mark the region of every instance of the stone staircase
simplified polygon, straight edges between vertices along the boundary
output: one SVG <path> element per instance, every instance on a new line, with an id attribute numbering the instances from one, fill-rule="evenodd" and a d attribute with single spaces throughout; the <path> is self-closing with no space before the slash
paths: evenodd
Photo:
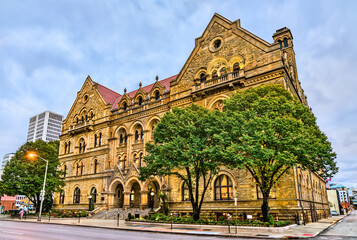
<path id="1" fill-rule="evenodd" d="M 96 213 L 91 216 L 91 218 L 98 219 L 117 219 L 118 211 L 119 213 L 120 219 L 127 219 L 130 212 L 133 217 L 139 217 L 147 215 L 149 215 L 149 213 L 151 209 L 149 208 L 142 210 L 141 210 L 138 208 L 132 208 L 124 210 L 125 209 L 118 208 L 114 208 L 106 211 L 101 211 Z"/>

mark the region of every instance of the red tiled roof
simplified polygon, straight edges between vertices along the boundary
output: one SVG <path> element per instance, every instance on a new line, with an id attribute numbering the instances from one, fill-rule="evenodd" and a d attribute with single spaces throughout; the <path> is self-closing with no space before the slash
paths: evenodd
<path id="1" fill-rule="evenodd" d="M 112 105 L 114 104 L 116 99 L 121 96 L 120 94 L 115 92 L 108 88 L 100 84 L 97 84 L 97 88 L 99 92 L 107 103 L 110 103 Z"/>
<path id="2" fill-rule="evenodd" d="M 170 90 L 170 82 L 174 80 L 175 80 L 178 75 L 174 75 L 174 76 L 164 79 L 158 82 L 160 83 L 165 87 L 166 91 Z M 118 108 L 118 104 L 120 101 L 122 97 L 122 95 L 118 94 L 121 95 L 117 97 L 113 102 L 112 106 L 112 110 L 114 110 Z M 152 89 L 155 83 L 153 83 L 149 85 L 141 88 L 143 89 L 146 93 L 149 93 Z M 133 91 L 126 94 L 131 98 L 133 98 L 137 92 L 139 90 L 137 89 Z"/>

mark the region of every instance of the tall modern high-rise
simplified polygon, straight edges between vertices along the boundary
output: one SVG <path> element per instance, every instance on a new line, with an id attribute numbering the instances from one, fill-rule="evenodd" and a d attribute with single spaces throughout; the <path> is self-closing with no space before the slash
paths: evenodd
<path id="1" fill-rule="evenodd" d="M 8 153 L 7 155 L 6 153 L 3 157 L 2 164 L 1 162 L 0 170 L 3 170 L 6 164 L 15 154 L 13 153 Z"/>
<path id="2" fill-rule="evenodd" d="M 38 140 L 36 139 L 41 139 L 47 142 L 50 141 L 59 140 L 59 137 L 61 133 L 63 116 L 59 114 L 48 111 L 44 112 L 30 118 L 28 131 L 27 138 L 27 142 L 32 142 Z"/>

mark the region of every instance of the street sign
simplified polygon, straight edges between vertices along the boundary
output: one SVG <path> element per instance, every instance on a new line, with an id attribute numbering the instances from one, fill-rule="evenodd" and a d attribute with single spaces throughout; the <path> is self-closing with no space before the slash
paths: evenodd
<path id="1" fill-rule="evenodd" d="M 252 215 L 247 215 L 247 219 L 249 219 L 249 220 L 253 218 Z"/>

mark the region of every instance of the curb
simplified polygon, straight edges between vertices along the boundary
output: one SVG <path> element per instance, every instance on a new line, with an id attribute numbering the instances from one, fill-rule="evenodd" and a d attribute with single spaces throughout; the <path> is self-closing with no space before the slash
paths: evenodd
<path id="1" fill-rule="evenodd" d="M 330 229 L 330 228 L 334 226 L 343 220 L 345 220 L 343 219 L 349 215 L 345 215 L 344 217 L 336 221 L 332 224 L 324 229 L 318 232 L 313 236 L 311 237 L 315 237 L 325 232 Z"/>
<path id="2" fill-rule="evenodd" d="M 242 235 L 216 234 L 202 234 L 198 232 L 196 233 L 177 232 L 167 231 L 159 231 L 149 230 L 143 229 L 141 230 L 129 228 L 124 228 L 120 227 L 120 228 L 101 226 L 90 225 L 70 224 L 60 223 L 48 222 L 26 221 L 27 220 L 21 221 L 9 219 L 1 219 L 0 217 L 0 221 L 9 221 L 25 223 L 49 224 L 56 225 L 71 226 L 86 227 L 99 228 L 103 229 L 128 231 L 143 232 L 151 233 L 168 234 L 186 235 L 191 236 L 200 236 L 211 237 L 232 238 L 239 238 L 260 239 L 278 239 L 280 238 L 265 236 L 246 236 Z M 298 237 L 294 238 L 297 239 Z"/>

